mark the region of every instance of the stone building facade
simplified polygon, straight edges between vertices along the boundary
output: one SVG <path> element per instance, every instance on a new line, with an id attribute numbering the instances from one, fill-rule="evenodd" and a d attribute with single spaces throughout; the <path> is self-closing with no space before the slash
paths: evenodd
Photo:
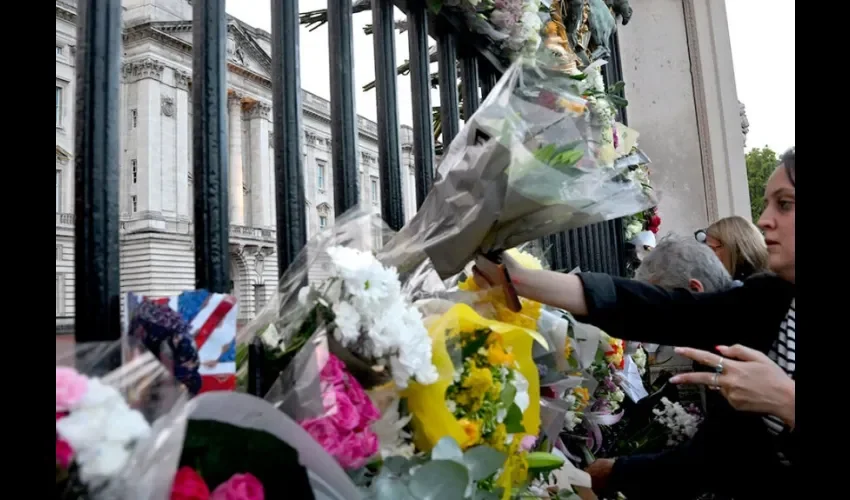
<path id="1" fill-rule="evenodd" d="M 124 37 L 120 117 L 122 144 L 120 204 L 121 224 L 121 289 L 156 296 L 172 295 L 194 287 L 191 73 L 192 57 L 192 9 L 190 0 L 124 0 Z M 227 54 L 231 278 L 243 321 L 249 319 L 267 302 L 276 289 L 277 267 L 270 66 L 270 34 L 229 18 Z M 73 235 L 74 205 L 74 121 L 73 110 L 75 74 L 76 10 L 74 1 L 56 0 L 56 306 L 57 328 L 74 323 Z M 333 177 L 330 148 L 330 108 L 327 100 L 302 90 L 304 136 L 303 157 L 309 236 L 334 222 Z M 377 125 L 359 116 L 360 201 L 380 211 L 380 187 L 377 160 Z M 411 218 L 416 208 L 411 152 L 412 129 L 401 127 L 402 184 L 406 217 Z"/>

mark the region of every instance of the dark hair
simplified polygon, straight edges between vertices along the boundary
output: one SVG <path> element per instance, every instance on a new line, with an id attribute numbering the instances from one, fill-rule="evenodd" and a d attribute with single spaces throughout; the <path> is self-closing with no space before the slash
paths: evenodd
<path id="1" fill-rule="evenodd" d="M 780 163 L 784 168 L 787 175 L 792 186 L 795 187 L 795 179 L 796 175 L 795 170 L 795 147 L 792 147 L 780 156 Z"/>

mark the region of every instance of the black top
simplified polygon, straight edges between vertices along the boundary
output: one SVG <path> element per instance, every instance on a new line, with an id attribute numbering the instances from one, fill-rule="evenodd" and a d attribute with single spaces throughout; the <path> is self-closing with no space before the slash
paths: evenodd
<path id="1" fill-rule="evenodd" d="M 795 296 L 795 285 L 773 275 L 757 275 L 746 280 L 742 286 L 714 293 L 696 293 L 683 289 L 670 290 L 640 282 L 596 273 L 583 273 L 578 275 L 584 284 L 588 315 L 575 319 L 597 326 L 613 337 L 629 340 L 713 350 L 715 346 L 739 344 L 768 353 L 778 336 L 780 327 Z M 631 500 L 642 498 L 663 499 L 688 499 L 688 495 L 708 491 L 730 494 L 737 500 L 752 498 L 770 498 L 770 488 L 776 487 L 780 493 L 790 486 L 787 467 L 779 463 L 776 447 L 781 447 L 793 465 L 796 450 L 794 432 L 775 437 L 768 432 L 761 415 L 733 410 L 728 405 L 703 422 L 694 440 L 666 453 L 618 458 L 608 482 L 612 490 L 621 492 Z M 635 318 L 647 318 L 651 326 L 647 328 L 634 328 Z"/>

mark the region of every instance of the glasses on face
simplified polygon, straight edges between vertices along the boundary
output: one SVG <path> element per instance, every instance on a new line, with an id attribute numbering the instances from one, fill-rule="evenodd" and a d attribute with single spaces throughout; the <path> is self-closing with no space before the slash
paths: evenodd
<path id="1" fill-rule="evenodd" d="M 705 230 L 703 229 L 699 229 L 701 230 L 697 230 L 694 234 L 695 239 L 700 243 L 706 243 L 707 239 L 707 234 Z"/>

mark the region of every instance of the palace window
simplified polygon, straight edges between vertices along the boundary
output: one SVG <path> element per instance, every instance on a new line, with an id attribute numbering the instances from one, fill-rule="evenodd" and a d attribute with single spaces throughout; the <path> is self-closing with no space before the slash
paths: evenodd
<path id="1" fill-rule="evenodd" d="M 322 229 L 326 228 L 328 224 L 328 217 L 324 215 L 320 215 L 319 218 L 319 227 Z"/>
<path id="2" fill-rule="evenodd" d="M 137 212 L 138 207 L 137 200 L 137 196 L 132 194 L 131 199 L 132 211 L 133 213 Z"/>
<path id="3" fill-rule="evenodd" d="M 137 183 L 137 176 L 138 172 L 137 165 L 137 160 L 132 158 L 131 163 L 131 171 L 132 183 L 135 184 Z"/>
<path id="4" fill-rule="evenodd" d="M 255 284 L 254 287 L 255 313 L 257 313 L 265 306 L 266 302 L 266 297 L 265 284 Z"/>
<path id="5" fill-rule="evenodd" d="M 317 160 L 316 170 L 317 182 L 317 186 L 318 190 L 323 191 L 326 189 L 326 162 L 322 160 Z"/>
<path id="6" fill-rule="evenodd" d="M 379 187 L 378 179 L 372 176 L 370 185 L 371 189 L 371 200 L 374 205 L 379 205 Z"/>
<path id="7" fill-rule="evenodd" d="M 137 109 L 131 109 L 130 112 L 130 124 L 133 129 L 137 127 L 138 112 Z"/>
<path id="8" fill-rule="evenodd" d="M 62 123 L 62 115 L 63 93 L 63 88 L 57 85 L 56 88 L 56 127 L 61 127 Z"/>
<path id="9" fill-rule="evenodd" d="M 56 212 L 59 213 L 61 212 L 61 170 L 56 170 L 56 189 L 55 193 L 56 203 Z"/>
<path id="10" fill-rule="evenodd" d="M 63 47 L 60 45 L 56 45 L 56 56 L 58 57 L 62 57 L 64 53 Z"/>

